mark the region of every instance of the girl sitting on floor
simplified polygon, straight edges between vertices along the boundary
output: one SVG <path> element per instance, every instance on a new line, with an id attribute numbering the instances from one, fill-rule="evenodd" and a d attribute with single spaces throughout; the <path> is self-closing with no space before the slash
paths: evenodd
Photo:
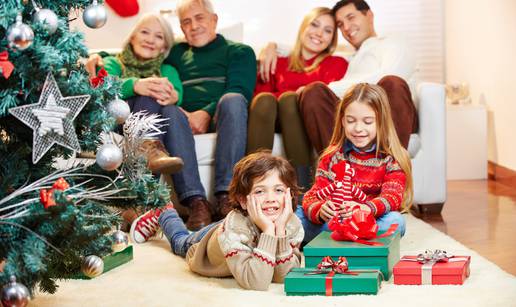
<path id="1" fill-rule="evenodd" d="M 164 208 L 149 211 L 134 221 L 130 233 L 133 243 L 143 243 L 156 234 L 157 230 L 161 229 L 169 241 L 174 254 L 185 257 L 191 270 L 201 275 L 213 277 L 233 276 L 242 288 L 256 290 L 267 290 L 270 282 L 283 282 L 284 278 L 291 268 L 300 266 L 300 256 L 299 247 L 304 235 L 301 223 L 294 213 L 298 190 L 295 171 L 285 159 L 273 156 L 268 152 L 258 152 L 245 157 L 235 165 L 233 178 L 229 187 L 229 195 L 234 208 L 223 220 L 209 225 L 196 232 L 190 233 L 172 205 L 168 205 Z"/>
<path id="2" fill-rule="evenodd" d="M 347 92 L 337 108 L 334 131 L 329 146 L 321 156 L 316 173 L 315 183 L 305 195 L 303 201 L 303 208 L 296 209 L 296 214 L 302 222 L 305 232 L 304 244 L 308 242 L 323 230 L 328 230 L 328 221 L 335 215 L 349 216 L 352 208 L 358 205 L 363 210 L 371 211 L 376 218 L 380 231 L 385 231 L 393 224 L 397 224 L 402 236 L 405 231 L 405 221 L 399 211 L 407 211 L 411 205 L 413 195 L 410 158 L 408 153 L 401 145 L 393 124 L 389 103 L 385 92 L 380 86 L 364 83 L 356 85 Z M 356 190 L 364 193 L 366 197 L 358 197 L 359 202 L 347 200 L 335 202 L 335 199 L 342 199 L 342 195 L 335 196 L 325 192 L 333 190 L 333 186 L 344 186 L 345 182 L 338 182 L 347 176 Z M 334 190 L 338 193 L 342 193 L 338 188 Z"/>

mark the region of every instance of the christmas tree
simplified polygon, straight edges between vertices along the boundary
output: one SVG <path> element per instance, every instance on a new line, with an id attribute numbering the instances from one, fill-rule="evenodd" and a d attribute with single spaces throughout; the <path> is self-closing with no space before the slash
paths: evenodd
<path id="1" fill-rule="evenodd" d="M 56 290 L 56 280 L 71 278 L 78 273 L 85 256 L 94 255 L 102 257 L 112 252 L 112 231 L 120 222 L 117 212 L 107 207 L 147 206 L 152 207 L 162 206 L 169 201 L 168 188 L 157 181 L 146 168 L 144 158 L 137 154 L 138 140 L 142 135 L 154 135 L 161 125 L 159 119 L 138 115 L 131 118 L 124 128 L 126 140 L 119 144 L 107 133 L 117 128 L 116 120 L 107 109 L 108 103 L 114 101 L 120 88 L 119 81 L 107 77 L 91 81 L 81 63 L 88 55 L 82 34 L 69 29 L 69 19 L 84 10 L 83 20 L 89 27 L 100 27 L 105 21 L 103 5 L 95 0 L 3 0 L 0 6 L 0 103 L 0 287 L 8 283 L 10 277 L 14 275 L 19 283 L 26 285 L 31 291 L 38 287 L 43 291 L 52 292 Z M 69 162 L 75 151 L 95 151 L 104 143 L 107 154 L 103 164 L 63 169 L 63 161 Z M 123 159 L 122 165 L 112 161 L 114 155 Z"/>

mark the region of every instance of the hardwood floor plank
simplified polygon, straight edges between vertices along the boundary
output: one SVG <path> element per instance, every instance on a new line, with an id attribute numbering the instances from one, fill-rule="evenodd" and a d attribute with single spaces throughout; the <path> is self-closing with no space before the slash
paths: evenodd
<path id="1" fill-rule="evenodd" d="M 472 249 L 510 273 L 516 276 L 516 190 L 492 180 L 472 180 L 468 181 L 448 181 L 448 198 L 440 215 L 426 215 L 420 216 L 421 219 Z"/>

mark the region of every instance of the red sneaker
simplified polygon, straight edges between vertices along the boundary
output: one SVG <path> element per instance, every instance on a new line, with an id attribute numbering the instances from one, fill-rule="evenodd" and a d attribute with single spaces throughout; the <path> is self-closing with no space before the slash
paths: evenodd
<path id="1" fill-rule="evenodd" d="M 154 210 L 150 210 L 145 213 L 134 220 L 131 226 L 130 232 L 130 236 L 133 242 L 138 244 L 143 243 L 147 241 L 151 238 L 155 236 L 159 228 L 158 218 L 162 211 L 161 209 L 156 209 Z"/>

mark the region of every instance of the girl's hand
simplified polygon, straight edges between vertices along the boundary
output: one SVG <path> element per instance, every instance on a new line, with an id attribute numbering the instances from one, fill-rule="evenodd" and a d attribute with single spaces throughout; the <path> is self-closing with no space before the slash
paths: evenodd
<path id="1" fill-rule="evenodd" d="M 340 209 L 339 207 L 334 204 L 330 201 L 326 201 L 321 207 L 320 211 L 319 212 L 319 217 L 325 222 L 327 222 L 332 218 L 337 215 Z"/>
<path id="2" fill-rule="evenodd" d="M 285 194 L 284 201 L 284 205 L 280 214 L 274 222 L 275 226 L 275 232 L 276 236 L 285 236 L 286 234 L 286 226 L 288 222 L 288 221 L 293 213 L 292 204 L 292 198 L 290 190 L 290 188 L 288 188 Z"/>
<path id="3" fill-rule="evenodd" d="M 339 211 L 338 213 L 341 217 L 346 218 L 350 217 L 353 211 L 353 207 L 359 206 L 361 210 L 368 211 L 366 212 L 371 212 L 371 208 L 365 204 L 360 203 L 352 201 L 347 201 L 345 202 L 344 202 L 342 207 Z"/>
<path id="4" fill-rule="evenodd" d="M 273 236 L 275 235 L 275 227 L 274 223 L 265 216 L 262 211 L 260 206 L 257 202 L 254 196 L 248 195 L 247 200 L 246 208 L 247 206 L 247 211 L 252 222 L 264 233 Z"/>
<path id="5" fill-rule="evenodd" d="M 302 86 L 300 87 L 296 90 L 296 92 L 298 95 L 299 97 L 305 88 L 305 86 Z"/>

